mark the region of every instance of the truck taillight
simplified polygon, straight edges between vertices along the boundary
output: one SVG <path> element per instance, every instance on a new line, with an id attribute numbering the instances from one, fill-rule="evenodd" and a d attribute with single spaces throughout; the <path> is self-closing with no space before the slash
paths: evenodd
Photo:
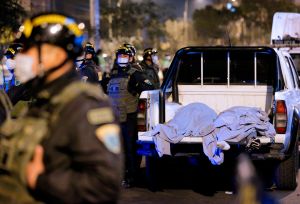
<path id="1" fill-rule="evenodd" d="M 138 127 L 137 126 L 138 130 L 138 131 L 142 131 L 143 132 L 147 130 L 146 125 L 146 120 L 147 104 L 147 100 L 145 99 L 140 99 L 138 103 L 138 115 L 137 119 Z"/>
<path id="2" fill-rule="evenodd" d="M 286 107 L 285 102 L 284 100 L 279 100 L 277 101 L 276 102 L 276 107 L 275 120 L 275 124 L 276 132 L 280 134 L 285 134 L 287 125 L 287 111 Z"/>

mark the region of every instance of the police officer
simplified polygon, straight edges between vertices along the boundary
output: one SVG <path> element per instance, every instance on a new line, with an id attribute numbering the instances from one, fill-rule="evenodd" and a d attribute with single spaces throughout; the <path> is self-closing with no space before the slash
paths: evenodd
<path id="1" fill-rule="evenodd" d="M 31 90 L 30 92 L 31 87 L 25 86 L 27 85 L 21 84 L 17 79 L 16 81 L 15 72 L 16 62 L 15 57 L 18 53 L 22 51 L 23 47 L 23 45 L 19 43 L 12 43 L 7 50 L 5 54 L 6 59 L 6 65 L 7 71 L 6 69 L 7 74 L 4 74 L 5 88 L 7 94 L 13 106 L 14 106 L 20 101 L 29 101 L 31 97 Z M 14 108 L 12 111 L 16 110 Z"/>
<path id="2" fill-rule="evenodd" d="M 6 63 L 5 64 L 3 72 L 3 82 L 5 91 L 8 91 L 12 86 L 16 85 L 14 71 L 16 64 L 15 59 L 15 55 L 22 49 L 22 45 L 18 43 L 15 43 L 11 44 L 4 54 L 4 59 L 2 60 Z"/>
<path id="3" fill-rule="evenodd" d="M 142 68 L 138 62 L 136 60 L 136 52 L 137 52 L 135 47 L 131 44 L 127 43 L 124 43 L 123 46 L 126 47 L 131 50 L 132 54 L 132 56 L 130 56 L 129 61 L 131 64 L 131 66 L 138 70 L 142 70 Z"/>
<path id="4" fill-rule="evenodd" d="M 137 174 L 137 171 L 139 167 L 138 157 L 136 152 L 137 148 L 136 142 L 137 138 L 137 115 L 138 99 L 141 92 L 145 90 L 150 90 L 154 88 L 148 79 L 146 79 L 141 71 L 136 69 L 132 67 L 129 61 L 130 57 L 132 57 L 132 53 L 131 50 L 125 47 L 122 47 L 117 50 L 116 55 L 116 63 L 117 69 L 113 70 L 111 76 L 110 80 L 108 84 L 108 94 L 112 100 L 113 106 L 118 114 L 121 124 L 122 132 L 124 140 L 125 148 L 125 178 L 122 183 L 124 187 L 131 187 L 134 185 Z"/>
<path id="5" fill-rule="evenodd" d="M 79 68 L 80 73 L 81 77 L 84 82 L 88 82 L 98 84 L 99 82 L 98 72 L 101 72 L 100 67 L 97 66 L 95 60 L 96 56 L 95 55 L 95 51 L 93 46 L 94 45 L 89 42 L 87 43 L 86 43 L 84 51 L 85 51 L 85 56 L 83 61 Z"/>
<path id="6" fill-rule="evenodd" d="M 136 54 L 136 50 L 134 46 L 131 44 L 127 43 L 123 43 L 119 48 L 123 48 L 125 47 L 131 51 L 130 55 L 129 56 L 129 63 L 132 68 L 139 71 L 142 71 L 142 68 L 136 60 L 135 58 Z M 107 72 L 104 72 L 103 75 L 101 82 L 100 82 L 103 89 L 104 90 L 106 91 L 107 90 L 107 86 L 109 81 L 111 77 L 111 74 Z M 113 73 L 117 73 L 118 71 L 118 63 L 115 62 L 117 61 L 114 61 L 113 66 L 110 72 Z M 140 74 L 142 74 L 141 72 Z"/>
<path id="7" fill-rule="evenodd" d="M 158 63 L 158 59 L 157 52 L 155 49 L 151 48 L 148 48 L 144 50 L 143 56 L 143 60 L 140 64 L 146 76 L 151 82 L 154 86 L 156 90 L 157 89 L 160 87 L 160 82 L 158 74 L 159 70 Z"/>
<path id="8" fill-rule="evenodd" d="M 34 198 L 46 203 L 116 203 L 118 199 L 122 174 L 122 162 L 120 139 L 120 130 L 110 105 L 100 88 L 94 84 L 82 83 L 74 68 L 74 61 L 80 54 L 82 50 L 83 32 L 77 25 L 73 18 L 55 13 L 43 13 L 26 20 L 21 27 L 18 36 L 18 41 L 24 44 L 24 51 L 16 56 L 16 74 L 21 83 L 30 84 L 34 92 L 36 100 L 35 106 L 31 108 L 22 120 L 25 127 L 19 126 L 26 136 L 28 130 L 33 129 L 26 141 L 30 141 L 29 145 L 34 142 L 34 136 L 38 131 L 42 140 L 41 145 L 36 147 L 30 160 L 25 169 L 25 182 L 29 189 L 33 192 Z M 5 182 L 0 184 L 2 190 L 6 186 Z M 49 123 L 41 127 L 35 124 L 43 125 L 42 121 Z M 42 131 L 42 127 L 46 127 L 46 131 Z M 0 191 L 0 201 L 3 196 Z M 23 199 L 19 197 L 13 199 Z"/>

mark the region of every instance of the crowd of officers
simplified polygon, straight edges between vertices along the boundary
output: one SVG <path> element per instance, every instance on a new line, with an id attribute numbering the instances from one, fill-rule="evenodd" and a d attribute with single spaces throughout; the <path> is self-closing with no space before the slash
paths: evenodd
<path id="1" fill-rule="evenodd" d="M 137 120 L 138 100 L 142 91 L 158 89 L 160 85 L 157 51 L 152 48 L 144 49 L 143 59 L 139 64 L 136 59 L 137 51 L 132 44 L 124 43 L 116 50 L 115 59 L 111 70 L 107 71 L 99 66 L 99 60 L 92 44 L 85 42 L 83 32 L 77 25 L 76 21 L 71 17 L 55 13 L 41 13 L 24 21 L 15 41 L 7 50 L 5 54 L 6 65 L 10 67 L 11 78 L 5 82 L 0 94 L 0 203 L 110 203 L 117 203 L 121 186 L 127 188 L 135 185 L 140 165 L 141 159 L 137 154 Z M 75 63 L 83 51 L 84 55 L 78 68 Z"/>

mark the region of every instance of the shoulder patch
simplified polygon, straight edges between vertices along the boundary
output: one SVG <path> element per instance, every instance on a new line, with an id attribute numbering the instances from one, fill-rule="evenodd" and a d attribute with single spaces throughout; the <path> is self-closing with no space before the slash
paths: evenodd
<path id="1" fill-rule="evenodd" d="M 106 108 L 102 108 L 92 109 L 87 112 L 87 118 L 89 123 L 93 125 L 97 125 L 105 123 L 110 123 L 114 121 L 114 117 L 112 109 L 108 107 L 104 107 Z"/>
<path id="2" fill-rule="evenodd" d="M 120 128 L 118 125 L 114 124 L 106 124 L 96 129 L 95 133 L 97 137 L 105 146 L 109 151 L 113 153 L 118 154 L 121 152 L 120 130 Z"/>

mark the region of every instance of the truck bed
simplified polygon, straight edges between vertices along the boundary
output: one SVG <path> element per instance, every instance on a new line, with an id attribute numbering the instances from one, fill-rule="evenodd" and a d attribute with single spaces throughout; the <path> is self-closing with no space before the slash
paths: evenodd
<path id="1" fill-rule="evenodd" d="M 253 86 L 247 85 L 229 85 L 231 86 L 223 85 L 187 85 L 179 84 L 178 87 L 179 102 L 183 105 L 186 105 L 193 102 L 200 102 L 208 105 L 219 114 L 222 111 L 234 106 L 258 107 L 268 113 L 270 111 L 272 100 L 273 88 L 272 86 L 260 85 Z"/>
<path id="2" fill-rule="evenodd" d="M 138 143 L 153 143 L 153 137 L 145 132 L 139 132 L 138 135 Z M 202 137 L 195 137 L 187 136 L 189 137 L 185 137 L 179 142 L 182 143 L 202 143 Z M 283 143 L 285 138 L 284 135 L 280 134 L 277 134 L 275 137 L 275 143 Z M 257 138 L 259 138 L 261 143 L 263 144 L 267 144 L 272 142 L 270 138 L 263 136 L 261 136 Z M 228 142 L 231 143 L 233 142 Z"/>

